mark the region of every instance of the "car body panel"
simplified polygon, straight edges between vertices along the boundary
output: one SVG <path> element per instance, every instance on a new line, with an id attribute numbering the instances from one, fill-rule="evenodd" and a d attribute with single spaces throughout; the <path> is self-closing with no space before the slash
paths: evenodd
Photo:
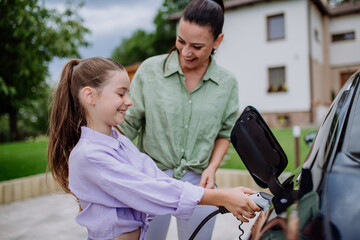
<path id="1" fill-rule="evenodd" d="M 349 80 L 350 87 L 348 91 L 348 98 L 345 103 L 339 114 L 339 125 L 341 128 L 337 136 L 338 142 L 336 146 L 333 150 L 334 154 L 330 161 L 330 165 L 324 171 L 324 186 L 319 188 L 319 192 L 322 192 L 322 198 L 321 212 L 324 216 L 324 223 L 326 239 L 355 239 L 360 236 L 360 205 L 358 201 L 360 197 L 360 160 L 359 156 L 360 150 L 360 99 L 359 86 L 360 76 L 358 74 Z"/>
<path id="2" fill-rule="evenodd" d="M 318 214 L 308 219 L 308 225 L 315 224 L 317 220 L 319 225 L 315 225 L 319 230 L 316 234 L 320 234 L 324 239 L 357 239 L 360 235 L 360 205 L 358 202 L 360 198 L 360 163 L 360 70 L 348 80 L 334 100 L 316 135 L 303 165 L 292 173 L 284 183 L 293 185 L 293 191 L 297 191 L 301 192 L 301 186 L 309 183 L 302 179 L 304 171 L 311 172 L 311 181 L 312 193 L 316 193 L 319 199 L 313 209 L 318 209 Z M 269 210 L 266 220 L 257 221 L 257 225 L 262 224 L 262 227 L 256 226 L 253 228 L 260 229 L 267 229 L 274 219 L 284 218 L 288 222 L 292 215 L 291 211 L 298 211 L 297 205 L 300 202 L 303 195 L 299 194 L 299 200 L 288 206 L 288 210 L 279 215 L 274 212 L 273 205 Z M 248 159 L 242 159 L 245 163 Z M 300 216 L 305 214 L 301 212 Z M 302 227 L 306 228 L 306 224 Z M 308 232 L 305 234 L 313 234 Z"/>

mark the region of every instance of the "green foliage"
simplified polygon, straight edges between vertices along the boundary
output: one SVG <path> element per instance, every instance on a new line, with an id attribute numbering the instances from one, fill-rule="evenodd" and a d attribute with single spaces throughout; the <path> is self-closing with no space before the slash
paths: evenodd
<path id="1" fill-rule="evenodd" d="M 18 138 L 17 124 L 19 109 L 32 105 L 34 99 L 37 99 L 43 95 L 43 84 L 48 73 L 48 64 L 54 56 L 61 57 L 80 57 L 77 47 L 89 45 L 84 39 L 84 35 L 90 32 L 88 29 L 82 26 L 84 20 L 76 14 L 76 9 L 72 5 L 68 4 L 64 13 L 59 13 L 54 10 L 48 10 L 36 0 L 2 0 L 0 3 L 0 62 L 2 66 L 0 69 L 0 100 L 2 103 L 0 106 L 0 116 L 8 113 L 10 125 L 11 137 L 13 140 Z"/>
<path id="2" fill-rule="evenodd" d="M 149 57 L 153 55 L 154 51 L 152 46 L 154 41 L 153 34 L 145 32 L 144 30 L 138 30 L 129 38 L 123 40 L 121 45 L 116 48 L 113 52 L 111 58 L 117 61 L 123 65 L 130 65 L 134 63 L 138 62 Z"/>
<path id="3" fill-rule="evenodd" d="M 19 139 L 26 139 L 30 137 L 34 137 L 39 135 L 46 134 L 48 130 L 49 104 L 51 91 L 52 91 L 46 82 L 42 82 L 37 88 L 37 93 L 35 98 L 30 99 L 24 104 L 19 108 L 18 113 L 17 124 L 19 131 Z M 9 116 L 8 113 L 4 115 L 0 116 L 0 142 L 5 142 L 10 141 Z"/>
<path id="4" fill-rule="evenodd" d="M 191 0 L 164 0 L 163 6 L 159 9 L 154 21 L 156 28 L 154 32 L 148 33 L 143 30 L 138 30 L 130 37 L 123 40 L 119 46 L 115 48 L 112 54 L 112 58 L 124 65 L 130 65 L 144 60 L 148 57 L 168 52 L 175 43 L 176 35 L 176 24 L 168 19 L 171 14 L 181 12 L 190 1 Z"/>
<path id="5" fill-rule="evenodd" d="M 46 82 L 41 82 L 37 88 L 37 98 L 31 99 L 28 103 L 19 108 L 18 128 L 22 130 L 20 133 L 22 135 L 22 139 L 28 136 L 35 136 L 47 133 L 48 127 L 49 108 L 50 98 L 51 93 L 52 89 L 48 85 Z"/>
<path id="6" fill-rule="evenodd" d="M 160 54 L 165 53 L 170 50 L 171 47 L 175 44 L 176 36 L 176 25 L 174 22 L 170 22 L 169 19 L 170 15 L 182 12 L 185 7 L 191 0 L 165 0 L 163 4 L 162 8 L 160 8 L 154 20 L 154 25 L 155 23 L 156 29 L 154 35 L 154 44 L 155 54 Z"/>
<path id="7" fill-rule="evenodd" d="M 0 142 L 5 142 L 10 141 L 10 137 L 9 132 L 10 132 L 9 125 L 9 119 L 8 115 L 3 115 L 1 116 L 0 117 Z"/>

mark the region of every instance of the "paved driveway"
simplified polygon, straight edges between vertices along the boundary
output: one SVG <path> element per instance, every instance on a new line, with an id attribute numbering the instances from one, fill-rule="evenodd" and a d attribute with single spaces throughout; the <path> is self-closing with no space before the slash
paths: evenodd
<path id="1" fill-rule="evenodd" d="M 5 240 L 83 240 L 87 239 L 87 233 L 86 229 L 75 222 L 75 217 L 78 211 L 78 206 L 74 199 L 71 195 L 59 194 L 50 194 L 42 196 L 12 203 L 3 205 L 0 205 L 0 239 Z M 240 232 L 238 228 L 239 221 L 230 213 L 222 215 L 218 213 L 212 240 L 237 240 Z M 171 221 L 170 227 L 167 240 L 176 240 L 177 237 L 175 225 L 175 221 Z M 242 227 L 245 231 L 247 236 L 251 223 L 249 224 L 243 224 Z M 246 239 L 244 236 L 242 239 Z"/>

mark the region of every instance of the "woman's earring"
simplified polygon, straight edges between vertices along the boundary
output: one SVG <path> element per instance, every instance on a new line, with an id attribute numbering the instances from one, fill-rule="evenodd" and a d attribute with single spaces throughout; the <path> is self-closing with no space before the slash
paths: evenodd
<path id="1" fill-rule="evenodd" d="M 215 54 L 217 49 L 215 48 L 213 48 L 212 53 Z"/>

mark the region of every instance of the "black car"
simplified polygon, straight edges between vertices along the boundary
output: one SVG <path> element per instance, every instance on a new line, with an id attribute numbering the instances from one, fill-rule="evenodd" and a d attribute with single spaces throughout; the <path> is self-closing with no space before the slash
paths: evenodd
<path id="1" fill-rule="evenodd" d="M 273 195 L 271 206 L 267 212 L 259 217 L 253 227 L 250 238 L 257 239 L 360 239 L 360 91 L 359 87 L 360 81 L 360 70 L 349 79 L 333 102 L 316 135 L 304 164 L 291 174 L 288 179 L 281 183 L 277 179 L 287 165 L 286 156 L 264 121 L 254 108 L 248 106 L 233 128 L 232 143 L 254 179 L 260 187 L 268 188 Z"/>

